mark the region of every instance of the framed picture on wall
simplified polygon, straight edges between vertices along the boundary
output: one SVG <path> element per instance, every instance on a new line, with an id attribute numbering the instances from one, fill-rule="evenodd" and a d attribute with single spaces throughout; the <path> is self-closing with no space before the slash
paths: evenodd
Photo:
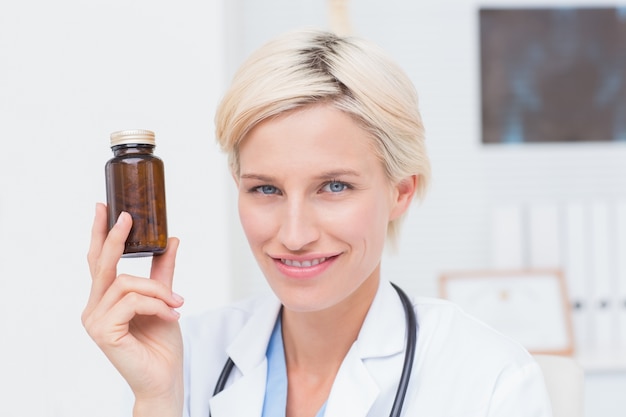
<path id="1" fill-rule="evenodd" d="M 522 271 L 471 271 L 446 273 L 440 276 L 439 283 L 440 296 L 456 303 L 468 313 L 483 321 L 497 330 L 517 340 L 532 353 L 572 355 L 574 351 L 574 343 L 571 314 L 564 278 L 559 270 L 524 270 Z"/>
<path id="2" fill-rule="evenodd" d="M 482 128 L 482 143 L 489 144 L 598 142 L 626 141 L 626 7 L 553 7 L 531 8 L 483 8 L 479 10 Z"/>

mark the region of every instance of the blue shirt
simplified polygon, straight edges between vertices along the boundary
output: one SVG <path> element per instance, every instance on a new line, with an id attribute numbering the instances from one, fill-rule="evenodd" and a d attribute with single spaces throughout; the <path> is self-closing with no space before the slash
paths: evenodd
<path id="1" fill-rule="evenodd" d="M 277 320 L 271 336 L 269 342 L 266 353 L 268 364 L 266 383 L 266 388 L 263 407 L 262 417 L 284 417 L 286 413 L 287 389 L 288 385 L 287 376 L 286 365 L 282 335 L 282 328 L 280 316 Z M 315 417 L 323 417 L 325 413 L 326 403 L 325 402 Z"/>

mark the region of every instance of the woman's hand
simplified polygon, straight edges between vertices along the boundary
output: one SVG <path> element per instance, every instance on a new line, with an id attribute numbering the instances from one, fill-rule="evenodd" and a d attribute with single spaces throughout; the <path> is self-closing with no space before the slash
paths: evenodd
<path id="1" fill-rule="evenodd" d="M 165 254 L 153 257 L 150 279 L 141 278 L 123 274 L 117 275 L 117 265 L 123 253 L 125 241 L 131 228 L 132 220 L 128 213 L 122 213 L 114 227 L 108 232 L 106 208 L 103 204 L 97 204 L 88 259 L 92 281 L 91 294 L 82 315 L 83 324 L 89 334 L 129 384 L 135 396 L 135 415 L 166 416 L 180 416 L 182 412 L 183 391 L 182 360 L 182 338 L 178 322 L 179 314 L 174 310 L 183 304 L 182 298 L 171 291 L 178 240 L 170 237 Z"/>

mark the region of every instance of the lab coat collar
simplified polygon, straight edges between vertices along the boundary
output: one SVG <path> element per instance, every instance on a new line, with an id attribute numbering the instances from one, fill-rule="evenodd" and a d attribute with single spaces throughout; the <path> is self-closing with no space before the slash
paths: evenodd
<path id="1" fill-rule="evenodd" d="M 405 327 L 404 310 L 396 292 L 388 281 L 381 279 L 378 291 L 369 310 L 357 339 L 344 360 L 337 375 L 328 400 L 325 417 L 343 417 L 347 415 L 354 417 L 366 417 L 383 389 L 377 382 L 386 379 L 377 374 L 367 366 L 367 360 L 377 358 L 381 359 L 393 357 L 403 352 L 405 345 Z"/>
<path id="2" fill-rule="evenodd" d="M 405 347 L 406 331 L 406 323 L 404 309 L 400 299 L 396 291 L 391 285 L 389 281 L 381 279 L 377 293 L 367 314 L 356 342 L 359 351 L 359 355 L 361 359 L 384 357 L 395 355 L 403 351 Z"/>
<path id="3" fill-rule="evenodd" d="M 388 281 L 381 280 L 378 290 L 357 339 L 346 356 L 338 372 L 328 400 L 325 416 L 330 417 L 365 417 L 381 391 L 365 362 L 366 359 L 390 357 L 402 352 L 404 348 L 405 330 L 404 310 L 395 291 Z M 229 416 L 257 416 L 261 413 L 264 397 L 266 381 L 267 361 L 265 356 L 268 342 L 278 314 L 280 310 L 280 302 L 273 297 L 254 313 L 230 346 L 227 351 L 242 376 L 211 400 L 212 415 L 216 417 Z"/>
<path id="4" fill-rule="evenodd" d="M 272 293 L 252 314 L 248 321 L 231 344 L 227 349 L 228 354 L 235 364 L 238 370 L 245 376 L 247 373 L 256 368 L 266 359 L 266 352 L 268 343 L 280 311 L 281 303 Z"/>
<path id="5" fill-rule="evenodd" d="M 247 416 L 260 416 L 263 404 L 266 384 L 267 364 L 266 354 L 267 346 L 281 306 L 280 301 L 272 295 L 267 298 L 258 308 L 252 312 L 248 321 L 228 348 L 227 353 L 235 364 L 230 381 L 234 381 L 210 400 L 211 414 L 214 417 Z M 235 374 L 241 375 L 235 380 Z"/>

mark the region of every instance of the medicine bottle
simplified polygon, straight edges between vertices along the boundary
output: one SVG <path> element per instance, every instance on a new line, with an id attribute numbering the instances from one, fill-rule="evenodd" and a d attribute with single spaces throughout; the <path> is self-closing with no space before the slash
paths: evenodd
<path id="1" fill-rule="evenodd" d="M 131 230 L 126 242 L 123 257 L 135 257 L 157 255 L 165 251 L 167 243 L 167 227 L 164 170 L 164 165 L 162 160 L 153 154 L 155 146 L 155 136 L 153 132 L 148 130 L 125 130 L 112 133 L 110 137 L 114 157 L 107 162 L 105 166 L 107 205 L 108 209 L 108 225 L 110 230 L 116 222 L 121 212 L 126 211 L 131 215 L 133 222 Z"/>

